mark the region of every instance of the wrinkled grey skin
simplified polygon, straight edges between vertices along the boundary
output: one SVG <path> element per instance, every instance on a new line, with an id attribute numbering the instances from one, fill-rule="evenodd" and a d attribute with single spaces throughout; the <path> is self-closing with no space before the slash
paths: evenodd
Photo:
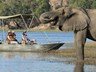
<path id="1" fill-rule="evenodd" d="M 43 23 L 47 23 L 46 24 L 51 22 L 51 26 L 58 26 L 59 29 L 63 31 L 73 31 L 74 33 L 75 41 L 74 39 L 75 44 L 74 42 L 75 47 L 77 50 L 77 60 L 84 60 L 84 47 L 86 40 L 86 38 L 96 41 L 96 11 L 94 8 L 93 10 L 91 9 L 87 10 L 83 9 L 78 8 L 80 9 L 76 9 L 68 7 L 64 8 L 66 7 L 61 7 L 63 8 L 60 8 L 56 10 L 48 12 L 43 13 L 40 17 L 40 21 Z"/>

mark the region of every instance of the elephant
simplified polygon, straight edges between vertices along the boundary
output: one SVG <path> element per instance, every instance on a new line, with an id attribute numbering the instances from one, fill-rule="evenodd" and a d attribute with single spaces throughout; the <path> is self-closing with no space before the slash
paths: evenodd
<path id="1" fill-rule="evenodd" d="M 74 43 L 76 50 L 77 60 L 82 61 L 84 60 L 84 48 L 86 41 L 87 38 L 92 40 L 95 41 L 96 41 L 96 27 L 95 29 L 96 25 L 96 9 L 90 9 L 78 8 L 66 7 L 62 7 L 57 9 L 56 10 L 43 13 L 40 15 L 40 21 L 45 24 L 50 23 L 51 23 L 51 26 L 56 26 L 62 31 L 73 31 L 74 33 Z"/>

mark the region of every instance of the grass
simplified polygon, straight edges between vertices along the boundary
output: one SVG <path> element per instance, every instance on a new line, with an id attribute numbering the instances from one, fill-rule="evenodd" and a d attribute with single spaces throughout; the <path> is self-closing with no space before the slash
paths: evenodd
<path id="1" fill-rule="evenodd" d="M 96 66 L 96 43 L 94 42 L 90 42 L 86 43 L 84 50 L 85 58 L 84 63 L 89 64 L 95 64 Z M 48 53 L 56 55 L 63 57 L 67 57 L 68 58 L 72 57 L 76 59 L 76 49 L 74 48 L 66 48 L 66 49 L 54 51 L 51 51 Z"/>

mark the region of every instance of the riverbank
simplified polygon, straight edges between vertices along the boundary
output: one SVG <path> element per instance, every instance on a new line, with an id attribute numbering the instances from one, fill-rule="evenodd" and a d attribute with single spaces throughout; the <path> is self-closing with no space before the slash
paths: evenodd
<path id="1" fill-rule="evenodd" d="M 27 29 L 16 29 L 18 30 L 14 29 L 13 31 L 18 32 L 28 31 L 29 32 L 62 32 L 56 29 L 57 30 L 49 30 L 51 29 L 45 30 L 39 30 Z M 12 29 L 7 29 L 9 30 L 3 30 L 6 31 L 12 31 Z M 1 29 L 0 31 L 2 31 Z"/>
<path id="2" fill-rule="evenodd" d="M 85 57 L 84 63 L 87 64 L 91 64 L 96 65 L 96 42 L 87 42 L 84 49 Z M 60 56 L 60 57 L 73 58 L 75 59 L 74 61 L 75 63 L 76 58 L 76 49 L 74 48 L 66 48 L 66 49 L 54 51 L 50 51 L 49 54 L 52 54 Z"/>
<path id="3" fill-rule="evenodd" d="M 1 29 L 0 27 L 0 31 L 6 31 L 4 32 L 8 31 L 12 31 L 12 30 L 16 32 L 21 32 L 25 31 L 32 32 L 62 32 L 60 30 L 56 29 L 45 29 L 47 30 L 39 29 L 35 29 L 31 28 L 25 29 Z"/>
<path id="4" fill-rule="evenodd" d="M 50 24 L 41 24 L 38 26 L 36 26 L 32 28 L 28 28 L 28 27 L 24 29 L 23 28 L 19 29 L 21 28 L 15 28 L 15 27 L 12 29 L 8 28 L 8 26 L 6 27 L 7 26 L 1 27 L 0 25 L 0 31 L 6 31 L 13 30 L 19 32 L 24 31 L 26 31 L 24 30 L 33 32 L 38 31 L 42 31 L 40 32 L 44 31 L 47 32 L 45 31 L 49 32 L 56 31 L 54 32 L 59 31 L 61 31 L 56 27 L 51 27 Z"/>

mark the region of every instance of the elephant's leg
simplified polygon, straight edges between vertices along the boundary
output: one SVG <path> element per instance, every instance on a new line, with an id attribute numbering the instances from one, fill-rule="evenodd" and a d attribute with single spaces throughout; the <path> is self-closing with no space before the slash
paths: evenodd
<path id="1" fill-rule="evenodd" d="M 82 62 L 78 62 L 80 63 L 76 62 L 74 70 L 74 72 L 84 72 L 84 63 Z"/>
<path id="2" fill-rule="evenodd" d="M 75 72 L 84 72 L 84 64 L 83 59 L 84 61 L 84 47 L 86 40 L 86 30 L 81 30 L 83 31 L 76 32 L 75 35 L 75 46 L 77 50 L 76 53 L 77 51 L 77 58 L 76 65 L 74 71 Z"/>
<path id="3" fill-rule="evenodd" d="M 77 60 L 81 61 L 84 60 L 84 47 L 86 40 L 86 28 L 85 30 L 79 31 L 75 33 L 75 46 L 77 50 L 76 51 L 77 56 Z"/>

